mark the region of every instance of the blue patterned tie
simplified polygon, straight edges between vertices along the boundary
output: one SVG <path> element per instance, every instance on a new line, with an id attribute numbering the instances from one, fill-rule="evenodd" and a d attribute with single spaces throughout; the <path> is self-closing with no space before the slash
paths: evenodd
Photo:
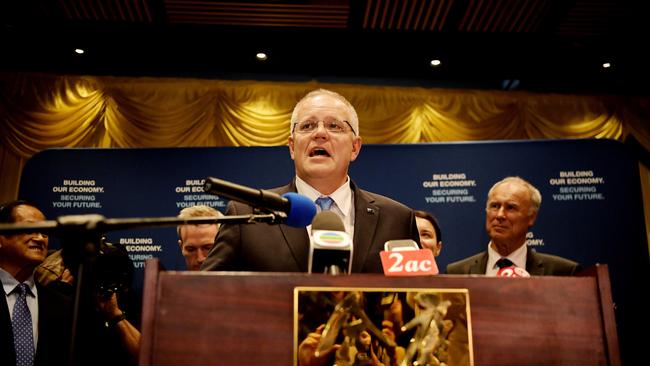
<path id="1" fill-rule="evenodd" d="M 315 203 L 321 208 L 321 212 L 330 210 L 332 205 L 334 202 L 332 198 L 328 197 L 320 197 L 316 199 Z"/>
<path id="2" fill-rule="evenodd" d="M 28 292 L 30 291 L 27 284 L 22 283 L 13 290 L 18 295 L 13 309 L 12 318 L 12 326 L 14 338 L 14 343 L 16 354 L 16 366 L 32 366 L 34 359 L 34 343 L 32 323 L 31 313 L 27 305 L 26 298 Z"/>

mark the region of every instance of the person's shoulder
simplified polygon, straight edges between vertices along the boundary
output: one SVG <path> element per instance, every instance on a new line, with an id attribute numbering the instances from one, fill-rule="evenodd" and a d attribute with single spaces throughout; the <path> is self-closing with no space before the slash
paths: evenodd
<path id="1" fill-rule="evenodd" d="M 226 210 L 226 215 L 241 215 L 248 214 L 252 213 L 253 209 L 249 204 L 244 203 L 231 199 L 228 203 Z M 288 192 L 292 191 L 292 184 L 288 184 L 283 186 L 266 189 L 263 190 L 271 192 L 281 195 Z"/>
<path id="2" fill-rule="evenodd" d="M 476 254 L 469 256 L 448 264 L 445 271 L 446 274 L 468 274 L 470 266 L 484 259 L 487 255 L 487 251 L 483 251 Z"/>
<path id="3" fill-rule="evenodd" d="M 481 252 L 477 253 L 468 257 L 466 257 L 451 263 L 447 266 L 454 266 L 461 265 L 469 263 L 473 263 L 479 260 L 488 254 L 485 250 Z"/>
<path id="4" fill-rule="evenodd" d="M 283 194 L 289 192 L 295 191 L 295 186 L 293 183 L 291 183 L 281 186 L 267 189 L 269 191 L 279 194 Z"/>
<path id="5" fill-rule="evenodd" d="M 530 252 L 531 252 L 537 262 L 542 262 L 550 271 L 555 272 L 559 274 L 573 274 L 580 271 L 582 268 L 578 262 L 556 255 L 546 253 L 542 253 L 531 248 Z"/>
<path id="6" fill-rule="evenodd" d="M 50 285 L 53 282 L 58 281 L 65 269 L 65 266 L 63 262 L 62 250 L 60 249 L 48 254 L 44 261 L 37 267 L 34 273 L 34 277 L 36 282 L 46 286 Z"/>
<path id="7" fill-rule="evenodd" d="M 546 262 L 550 262 L 572 266 L 578 265 L 578 263 L 574 261 L 567 258 L 556 255 L 546 253 L 542 253 L 536 250 L 532 249 L 531 250 L 532 254 L 541 260 L 542 260 Z"/>
<path id="8" fill-rule="evenodd" d="M 411 213 L 412 209 L 400 202 L 386 196 L 368 191 L 361 189 L 357 187 L 355 194 L 362 199 L 367 201 L 380 207 L 388 207 L 392 209 L 407 211 Z"/>
<path id="9" fill-rule="evenodd" d="M 47 285 L 42 284 L 37 281 L 36 280 L 36 284 L 39 297 L 44 305 L 50 307 L 58 307 L 62 309 L 67 309 L 73 307 L 73 298 L 61 289 L 57 289 L 53 284 Z"/>

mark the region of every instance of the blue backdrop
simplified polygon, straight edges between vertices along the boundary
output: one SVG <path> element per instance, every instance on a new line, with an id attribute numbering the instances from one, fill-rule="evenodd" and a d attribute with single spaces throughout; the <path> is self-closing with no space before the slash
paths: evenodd
<path id="1" fill-rule="evenodd" d="M 451 262 L 484 250 L 488 242 L 484 227 L 486 193 L 492 184 L 506 176 L 519 175 L 540 188 L 543 199 L 537 222 L 528 234 L 529 244 L 540 251 L 570 258 L 586 266 L 601 262 L 609 265 L 622 349 L 633 340 L 629 330 L 639 318 L 647 320 L 640 297 L 639 279 L 647 280 L 648 256 L 637 162 L 619 142 L 608 140 L 553 140 L 537 141 L 418 144 L 402 145 L 364 145 L 360 156 L 351 168 L 350 176 L 362 188 L 394 198 L 413 208 L 430 211 L 438 217 L 442 228 L 443 250 L 437 260 L 441 269 Z M 176 216 L 182 207 L 199 203 L 213 206 L 223 212 L 228 201 L 202 192 L 202 179 L 211 176 L 258 188 L 270 188 L 288 183 L 294 173 L 287 147 L 128 149 L 59 149 L 44 151 L 34 156 L 24 167 L 20 188 L 20 197 L 38 203 L 48 218 L 74 214 L 99 213 L 109 218 Z M 141 289 L 144 259 L 153 256 L 159 257 L 166 269 L 184 269 L 184 262 L 179 250 L 174 226 L 112 232 L 106 233 L 110 242 L 125 244 L 137 268 L 135 288 Z"/>

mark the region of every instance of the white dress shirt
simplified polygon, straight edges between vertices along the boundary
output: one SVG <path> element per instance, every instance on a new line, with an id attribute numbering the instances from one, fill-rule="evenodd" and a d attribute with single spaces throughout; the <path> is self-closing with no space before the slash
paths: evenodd
<path id="1" fill-rule="evenodd" d="M 492 241 L 488 245 L 488 258 L 485 275 L 490 276 L 496 276 L 499 269 L 496 264 L 497 261 L 502 258 L 506 258 L 510 260 L 516 266 L 525 270 L 526 269 L 527 249 L 526 243 L 505 257 L 501 255 L 495 250 L 491 247 Z"/>
<path id="2" fill-rule="evenodd" d="M 330 210 L 338 215 L 343 222 L 346 232 L 352 239 L 354 236 L 354 216 L 353 193 L 350 187 L 350 180 L 348 175 L 345 183 L 327 197 L 331 197 L 334 202 Z M 298 193 L 306 196 L 313 201 L 320 197 L 326 197 L 303 180 L 296 176 L 296 188 Z M 311 224 L 306 228 L 311 234 Z M 320 211 L 320 207 L 316 209 Z"/>

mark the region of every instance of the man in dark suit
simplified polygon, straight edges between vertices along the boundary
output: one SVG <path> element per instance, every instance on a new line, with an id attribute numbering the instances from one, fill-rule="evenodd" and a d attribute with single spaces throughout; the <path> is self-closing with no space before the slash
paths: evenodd
<path id="1" fill-rule="evenodd" d="M 324 207 L 339 215 L 347 232 L 353 239 L 352 272 L 364 272 L 379 273 L 382 269 L 379 253 L 386 241 L 394 239 L 411 239 L 419 243 L 419 238 L 413 211 L 404 205 L 388 198 L 362 190 L 348 176 L 349 165 L 359 154 L 362 143 L 359 133 L 358 117 L 352 105 L 342 95 L 323 89 L 310 92 L 298 102 L 293 111 L 288 142 L 291 157 L 294 161 L 296 176 L 290 184 L 271 190 L 277 193 L 296 192 L 315 200 L 328 200 L 332 204 Z M 215 245 L 202 265 L 201 270 L 229 270 L 291 272 L 308 272 L 309 236 L 308 230 L 280 225 L 258 224 L 241 225 L 223 224 L 217 236 Z M 244 215 L 252 212 L 252 207 L 231 201 L 226 215 Z"/>
<path id="2" fill-rule="evenodd" d="M 535 221 L 541 204 L 541 194 L 533 185 L 519 177 L 507 177 L 494 185 L 488 193 L 486 208 L 486 230 L 491 240 L 486 251 L 447 265 L 446 274 L 475 274 L 496 275 L 500 268 L 512 266 L 523 268 L 531 275 L 545 275 L 568 276 L 573 275 L 581 269 L 579 264 L 567 259 L 552 255 L 539 253 L 533 249 L 526 246 L 526 234 Z"/>
<path id="3" fill-rule="evenodd" d="M 34 279 L 34 270 L 44 259 L 47 254 L 48 244 L 48 237 L 41 233 L 36 232 L 16 235 L 0 235 L 0 276 L 4 292 L 0 304 L 0 365 L 42 365 L 67 364 L 70 346 L 72 307 L 70 299 L 37 283 Z M 0 223 L 15 223 L 20 224 L 33 223 L 45 220 L 44 216 L 38 208 L 24 201 L 14 201 L 0 206 Z M 16 308 L 26 303 L 29 310 L 26 315 L 31 320 L 24 323 L 15 321 L 18 316 Z M 15 334 L 28 334 L 29 344 L 21 344 L 16 352 Z M 18 293 L 20 287 L 27 289 L 23 301 Z"/>

